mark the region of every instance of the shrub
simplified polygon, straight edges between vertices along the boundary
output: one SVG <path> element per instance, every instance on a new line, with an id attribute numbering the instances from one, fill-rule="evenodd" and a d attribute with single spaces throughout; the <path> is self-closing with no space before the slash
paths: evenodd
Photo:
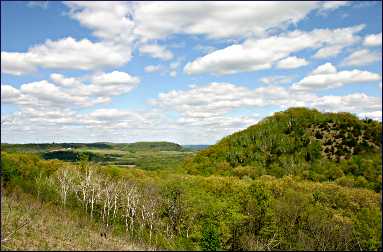
<path id="1" fill-rule="evenodd" d="M 210 222 L 203 224 L 202 237 L 200 243 L 200 245 L 203 251 L 217 251 L 220 247 L 219 233 L 216 225 Z"/>

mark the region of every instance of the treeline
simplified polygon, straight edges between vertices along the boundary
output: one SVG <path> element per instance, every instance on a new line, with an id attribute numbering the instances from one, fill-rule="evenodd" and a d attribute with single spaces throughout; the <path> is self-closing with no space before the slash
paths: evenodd
<path id="1" fill-rule="evenodd" d="M 45 143 L 37 144 L 33 143 L 23 144 L 12 144 L 2 143 L 0 148 L 4 151 L 12 152 L 44 152 L 54 150 L 72 148 L 70 149 L 87 148 L 110 149 L 112 148 L 111 144 L 105 143 Z"/>
<path id="2" fill-rule="evenodd" d="M 122 150 L 131 151 L 140 151 L 144 150 L 161 151 L 182 151 L 183 149 L 184 148 L 180 145 L 175 143 L 167 142 L 163 142 L 138 142 L 134 143 L 126 144 L 123 145 Z M 118 143 L 113 145 L 118 146 Z"/>
<path id="3" fill-rule="evenodd" d="M 183 147 L 179 144 L 168 142 L 136 142 L 134 143 L 120 143 L 122 144 L 114 143 L 46 143 L 36 144 L 32 143 L 26 144 L 12 144 L 2 143 L 0 148 L 4 151 L 31 152 L 45 152 L 54 150 L 67 149 L 69 148 L 74 149 L 88 148 L 93 149 L 111 149 L 129 151 L 143 151 L 147 150 L 158 151 L 182 151 Z"/>
<path id="4" fill-rule="evenodd" d="M 381 184 L 381 137 L 382 123 L 369 119 L 361 120 L 349 113 L 321 113 L 315 109 L 297 108 L 292 108 L 283 112 L 279 112 L 244 130 L 223 138 L 219 143 L 199 152 L 194 158 L 190 158 L 184 165 L 189 174 L 211 175 L 212 174 L 256 178 L 263 175 L 268 175 L 279 177 L 290 175 L 297 176 L 314 181 L 336 181 L 343 185 L 368 188 L 380 192 Z"/>
<path id="5" fill-rule="evenodd" d="M 129 237 L 162 249 L 195 250 L 269 250 L 273 249 L 288 250 L 377 250 L 381 245 L 381 218 L 379 194 L 366 189 L 357 189 L 339 186 L 333 183 L 317 183 L 290 176 L 279 179 L 265 175 L 256 180 L 214 176 L 206 177 L 177 174 L 171 175 L 132 169 L 127 170 L 108 167 L 99 167 L 84 161 L 76 165 L 55 160 L 44 161 L 33 155 L 1 152 L 2 185 L 9 188 L 17 186 L 43 200 L 52 202 L 68 208 L 81 208 L 90 218 L 102 223 L 106 229 L 113 228 L 125 233 Z"/>

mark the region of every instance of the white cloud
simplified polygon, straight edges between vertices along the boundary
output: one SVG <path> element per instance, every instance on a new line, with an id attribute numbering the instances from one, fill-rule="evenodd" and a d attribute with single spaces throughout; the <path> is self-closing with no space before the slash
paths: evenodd
<path id="1" fill-rule="evenodd" d="M 281 84 L 283 84 L 288 83 L 292 81 L 292 77 L 288 76 L 268 76 L 270 77 L 265 77 L 260 79 L 261 82 L 268 85 Z"/>
<path id="2" fill-rule="evenodd" d="M 124 94 L 129 92 L 139 84 L 140 78 L 132 76 L 124 72 L 114 71 L 110 73 L 103 73 L 92 77 L 92 84 L 88 88 L 90 91 L 91 95 L 104 96 L 114 96 Z"/>
<path id="3" fill-rule="evenodd" d="M 160 59 L 165 60 L 169 60 L 173 58 L 173 54 L 168 50 L 165 47 L 154 44 L 150 44 L 152 45 L 144 45 L 139 48 L 139 51 L 144 54 L 149 54 L 151 57 Z"/>
<path id="4" fill-rule="evenodd" d="M 18 142 L 23 141 L 32 142 L 57 141 L 66 142 L 70 141 L 77 142 L 107 141 L 118 142 L 127 142 L 147 140 L 165 140 L 183 143 L 211 143 L 226 135 L 254 124 L 261 119 L 259 114 L 249 113 L 245 116 L 227 114 L 237 109 L 264 106 L 278 106 L 285 108 L 292 106 L 301 106 L 314 107 L 324 111 L 348 111 L 360 115 L 376 116 L 381 109 L 381 97 L 372 97 L 362 93 L 356 93 L 345 96 L 318 96 L 307 93 L 295 93 L 285 88 L 279 87 L 267 87 L 252 89 L 227 83 L 212 83 L 205 86 L 192 86 L 189 90 L 179 91 L 174 90 L 159 95 L 157 99 L 152 101 L 152 105 L 160 107 L 150 110 L 138 111 L 102 108 L 86 113 L 75 112 L 66 107 L 58 108 L 46 106 L 38 107 L 22 106 L 22 111 L 2 116 L 2 142 Z M 165 114 L 169 111 L 177 111 L 181 117 L 171 118 Z M 170 129 L 172 133 L 164 137 L 163 132 Z"/>
<path id="5" fill-rule="evenodd" d="M 27 73 L 33 72 L 36 70 L 34 65 L 29 62 L 28 60 L 27 53 L 7 52 L 1 52 L 1 72 L 14 75 L 21 75 Z"/>
<path id="6" fill-rule="evenodd" d="M 261 39 L 248 39 L 242 44 L 236 44 L 213 52 L 186 64 L 184 70 L 188 75 L 195 74 L 212 73 L 220 75 L 254 71 L 271 68 L 274 63 L 284 58 L 288 57 L 291 53 L 310 48 L 317 48 L 323 46 L 339 46 L 344 47 L 357 42 L 360 38 L 354 34 L 364 29 L 364 24 L 352 27 L 335 29 L 334 30 L 326 29 L 317 29 L 310 32 L 304 32 L 298 30 L 277 36 L 273 36 Z"/>
<path id="7" fill-rule="evenodd" d="M 340 87 L 346 84 L 355 83 L 362 83 L 366 82 L 377 81 L 381 79 L 381 77 L 379 74 L 373 73 L 366 71 L 355 70 L 347 71 L 337 71 L 335 67 L 331 63 L 327 63 L 320 66 L 313 71 L 310 75 L 305 77 L 298 82 L 292 85 L 292 90 L 311 90 L 320 89 L 333 88 Z"/>
<path id="8" fill-rule="evenodd" d="M 343 47 L 338 45 L 334 46 L 330 46 L 319 49 L 313 57 L 313 58 L 320 59 L 326 58 L 333 57 L 337 55 L 342 51 Z"/>
<path id="9" fill-rule="evenodd" d="M 382 33 L 377 33 L 379 34 L 371 34 L 365 37 L 363 44 L 366 46 L 377 46 L 382 45 Z"/>
<path id="10" fill-rule="evenodd" d="M 381 121 L 382 121 L 382 112 L 381 110 L 379 111 L 367 112 L 363 113 L 359 113 L 358 116 L 363 119 L 366 118 L 370 118 L 374 120 Z"/>
<path id="11" fill-rule="evenodd" d="M 79 96 L 74 95 L 67 93 L 55 85 L 44 80 L 42 81 L 32 82 L 21 85 L 20 90 L 23 94 L 32 98 L 36 98 L 36 103 L 41 105 L 45 102 L 53 106 L 60 106 L 60 105 L 64 106 L 69 104 L 83 106 L 87 106 L 91 105 L 91 101 L 85 97 Z"/>
<path id="12" fill-rule="evenodd" d="M 312 75 L 327 74 L 332 74 L 337 72 L 337 70 L 330 62 L 326 63 L 317 67 L 312 73 Z"/>
<path id="13" fill-rule="evenodd" d="M 22 84 L 19 90 L 9 85 L 2 85 L 2 103 L 13 103 L 22 107 L 31 106 L 36 108 L 41 106 L 62 107 L 87 107 L 99 104 L 110 102 L 110 97 L 124 94 L 129 92 L 139 84 L 139 78 L 132 76 L 124 72 L 115 71 L 108 73 L 101 73 L 93 76 L 88 80 L 90 84 L 84 84 L 81 78 L 67 78 L 60 74 L 51 74 L 51 79 L 56 85 L 45 80 Z"/>
<path id="14" fill-rule="evenodd" d="M 82 85 L 81 81 L 76 78 L 67 78 L 63 75 L 62 74 L 52 73 L 50 76 L 51 80 L 57 84 L 64 87 L 78 87 Z"/>
<path id="15" fill-rule="evenodd" d="M 48 40 L 43 44 L 37 45 L 31 48 L 26 53 L 10 52 L 1 52 L 2 64 L 2 72 L 12 74 L 18 75 L 34 71 L 37 67 L 41 67 L 57 69 L 66 69 L 87 70 L 98 69 L 110 66 L 119 66 L 125 64 L 130 60 L 131 54 L 129 50 L 120 51 L 117 47 L 102 43 L 94 43 L 86 39 L 84 39 L 77 41 L 70 37 L 54 41 Z"/>
<path id="16" fill-rule="evenodd" d="M 342 65 L 349 66 L 356 66 L 367 65 L 377 61 L 381 60 L 381 53 L 376 52 L 372 52 L 366 49 L 362 49 L 357 51 L 356 51 L 343 60 Z"/>
<path id="17" fill-rule="evenodd" d="M 382 102 L 381 97 L 377 97 L 369 96 L 363 93 L 354 93 L 349 95 L 341 96 L 336 96 L 332 95 L 313 98 L 309 105 L 309 106 L 317 108 L 324 111 L 340 112 L 363 113 L 371 112 L 379 110 L 382 111 Z"/>
<path id="18" fill-rule="evenodd" d="M 157 99 L 151 101 L 151 104 L 157 106 L 174 110 L 180 113 L 185 118 L 192 118 L 202 120 L 213 117 L 222 116 L 236 108 L 258 106 L 263 106 L 266 104 L 282 98 L 286 98 L 288 95 L 285 89 L 280 87 L 271 87 L 263 88 L 263 87 L 252 90 L 246 87 L 234 85 L 230 83 L 211 83 L 205 86 L 191 86 L 189 90 L 183 91 L 179 91 L 173 90 L 166 93 L 160 93 Z"/>
<path id="19" fill-rule="evenodd" d="M 166 37 L 172 34 L 180 33 L 201 35 L 205 35 L 210 38 L 231 38 L 255 35 L 262 35 L 270 28 L 285 26 L 292 23 L 296 23 L 307 15 L 312 10 L 319 7 L 317 3 L 313 2 L 288 3 L 266 2 L 210 2 L 208 1 L 203 3 L 199 2 L 189 2 L 186 4 L 175 2 L 143 2 L 137 3 L 134 7 L 135 34 L 137 34 L 144 39 L 158 39 Z M 230 16 L 226 15 L 230 11 Z"/>
<path id="20" fill-rule="evenodd" d="M 131 87 L 135 87 L 139 82 L 139 78 L 135 77 L 132 76 L 125 72 L 113 71 L 114 72 L 101 74 L 93 76 L 93 82 L 91 82 L 95 85 L 105 86 L 118 85 L 122 85 Z"/>
<path id="21" fill-rule="evenodd" d="M 145 67 L 144 70 L 146 72 L 150 73 L 162 71 L 160 70 L 162 69 L 160 65 L 149 65 Z"/>
<path id="22" fill-rule="evenodd" d="M 217 129 L 220 133 L 233 131 L 255 123 L 260 119 L 259 115 L 253 116 L 238 116 L 234 117 L 229 115 L 241 109 L 248 109 L 260 107 L 278 107 L 277 111 L 295 106 L 302 106 L 316 108 L 322 111 L 329 112 L 339 112 L 368 113 L 381 110 L 381 97 L 377 97 L 369 96 L 363 93 L 354 93 L 343 96 L 318 96 L 314 94 L 305 92 L 298 92 L 286 88 L 274 86 L 270 87 L 264 87 L 253 89 L 228 83 L 212 83 L 202 86 L 193 85 L 187 90 L 173 90 L 166 93 L 161 93 L 156 100 L 151 100 L 151 104 L 162 109 L 164 114 L 169 111 L 174 111 L 180 114 L 176 122 L 184 128 L 198 128 L 201 132 L 205 132 L 210 129 Z M 224 128 L 229 131 L 223 131 Z"/>
<path id="23" fill-rule="evenodd" d="M 319 11 L 330 10 L 334 10 L 340 7 L 348 5 L 348 2 L 346 1 L 325 1 L 324 3 L 323 1 L 320 9 L 322 9 Z"/>
<path id="24" fill-rule="evenodd" d="M 286 69 L 292 69 L 301 67 L 310 64 L 304 58 L 300 58 L 293 56 L 292 57 L 288 57 L 279 61 L 277 64 L 277 68 Z"/>
<path id="25" fill-rule="evenodd" d="M 134 23 L 131 17 L 132 11 L 130 5 L 132 3 L 115 1 L 108 2 L 96 1 L 98 2 L 84 1 L 74 1 L 70 2 L 63 2 L 70 8 L 69 15 L 70 17 L 78 21 L 83 26 L 93 30 L 93 34 L 103 40 L 111 43 L 120 45 L 129 50 L 130 47 L 135 38 L 133 35 Z"/>
<path id="26" fill-rule="evenodd" d="M 4 103 L 11 103 L 15 102 L 20 98 L 21 94 L 19 90 L 9 85 L 1 85 L 1 102 Z"/>

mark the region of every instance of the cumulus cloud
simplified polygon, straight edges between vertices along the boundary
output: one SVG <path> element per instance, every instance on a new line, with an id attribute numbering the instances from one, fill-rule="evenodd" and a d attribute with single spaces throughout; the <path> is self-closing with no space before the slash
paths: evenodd
<path id="1" fill-rule="evenodd" d="M 183 122 L 205 121 L 209 121 L 213 118 L 224 116 L 236 109 L 245 108 L 251 108 L 273 106 L 278 106 L 283 109 L 294 106 L 303 106 L 317 108 L 323 111 L 331 111 L 338 112 L 343 111 L 355 113 L 362 113 L 376 111 L 381 109 L 381 97 L 377 97 L 369 96 L 363 93 L 354 93 L 343 96 L 335 96 L 333 95 L 321 96 L 308 92 L 296 91 L 292 89 L 276 86 L 261 87 L 254 89 L 228 83 L 212 83 L 202 86 L 192 86 L 187 90 L 173 90 L 166 93 L 160 93 L 158 98 L 150 101 L 151 104 L 162 109 L 179 112 Z M 322 67 L 322 72 L 326 72 Z"/>
<path id="2" fill-rule="evenodd" d="M 277 68 L 286 69 L 292 69 L 301 67 L 310 64 L 304 58 L 300 58 L 293 56 L 292 57 L 288 57 L 279 61 L 277 64 Z"/>
<path id="3" fill-rule="evenodd" d="M 239 128 L 253 124 L 260 119 L 259 115 L 249 116 L 238 116 L 234 117 L 230 116 L 235 110 L 256 108 L 261 107 L 279 107 L 276 110 L 286 109 L 293 106 L 302 106 L 316 108 L 325 112 L 351 112 L 360 115 L 363 113 L 370 113 L 381 110 L 381 97 L 369 96 L 363 93 L 354 93 L 343 96 L 333 96 L 335 95 L 321 96 L 307 92 L 299 92 L 286 88 L 275 86 L 252 89 L 242 86 L 235 85 L 230 83 L 212 83 L 201 86 L 192 85 L 188 90 L 173 90 L 166 93 L 159 94 L 158 98 L 150 101 L 152 105 L 160 108 L 165 111 L 174 111 L 181 114 L 176 123 L 189 127 L 200 127 L 205 131 L 209 129 L 227 123 L 227 129 Z M 244 120 L 240 126 L 240 120 Z M 322 73 L 326 70 L 322 68 Z"/>
<path id="4" fill-rule="evenodd" d="M 7 103 L 13 103 L 17 101 L 21 96 L 21 94 L 19 90 L 10 85 L 1 85 L 1 102 L 6 104 Z"/>
<path id="5" fill-rule="evenodd" d="M 365 37 L 363 44 L 366 46 L 377 46 L 382 45 L 382 33 L 377 33 L 379 34 L 371 34 Z"/>
<path id="6" fill-rule="evenodd" d="M 49 82 L 45 80 L 22 84 L 19 89 L 9 85 L 2 85 L 2 103 L 12 103 L 23 107 L 27 106 L 38 107 L 46 106 L 59 107 L 87 107 L 99 104 L 110 102 L 110 97 L 124 94 L 129 92 L 139 84 L 139 78 L 132 76 L 124 72 L 114 71 L 109 73 L 100 73 L 91 77 L 88 81 L 91 84 L 84 84 L 81 78 L 67 78 L 60 74 L 51 74 L 51 79 L 55 84 Z"/>
<path id="7" fill-rule="evenodd" d="M 362 49 L 357 51 L 356 51 L 351 54 L 346 58 L 343 60 L 342 64 L 346 66 L 356 66 L 367 65 L 375 62 L 381 60 L 381 53 L 376 52 L 372 52 L 366 49 Z"/>
<path id="8" fill-rule="evenodd" d="M 67 37 L 56 41 L 48 40 L 45 43 L 29 48 L 27 52 L 22 53 L 16 52 L 1 52 L 2 64 L 2 72 L 12 74 L 18 75 L 35 71 L 37 67 L 42 67 L 56 69 L 66 69 L 87 70 L 98 69 L 110 66 L 119 66 L 128 62 L 131 57 L 131 52 L 128 50 L 120 51 L 119 48 L 100 42 L 95 43 L 88 40 L 84 39 L 78 41 L 71 37 Z"/>
<path id="9" fill-rule="evenodd" d="M 333 10 L 346 4 L 345 2 L 309 2 L 299 3 L 291 2 L 287 3 L 267 2 L 221 2 L 207 1 L 203 3 L 197 2 L 190 2 L 186 5 L 178 2 L 64 2 L 70 9 L 69 16 L 78 21 L 85 27 L 93 30 L 94 35 L 104 40 L 130 44 L 134 40 L 146 41 L 157 39 L 163 39 L 173 34 L 203 35 L 214 39 L 248 37 L 253 36 L 264 36 L 269 30 L 287 28 L 289 24 L 296 24 L 312 11 L 317 10 L 323 13 Z M 227 12 L 231 13 L 228 19 Z"/>
<path id="10" fill-rule="evenodd" d="M 160 59 L 165 60 L 169 60 L 173 58 L 173 54 L 168 50 L 165 47 L 154 44 L 150 44 L 152 45 L 142 45 L 139 49 L 139 50 L 141 53 L 150 55 L 151 57 Z"/>
<path id="11" fill-rule="evenodd" d="M 134 32 L 145 40 L 163 38 L 172 34 L 178 33 L 204 35 L 210 38 L 227 38 L 244 37 L 255 35 L 262 35 L 269 29 L 275 27 L 286 26 L 291 23 L 296 23 L 307 15 L 312 10 L 319 7 L 318 3 L 312 2 L 293 3 L 259 2 L 208 2 L 203 3 L 197 2 L 190 2 L 186 5 L 182 3 L 172 2 L 173 3 L 145 2 L 138 3 L 134 7 L 134 20 L 136 25 Z M 230 18 L 226 15 L 230 11 Z"/>
<path id="12" fill-rule="evenodd" d="M 165 140 L 186 143 L 209 143 L 235 131 L 248 127 L 261 119 L 261 115 L 254 113 L 249 113 L 245 116 L 231 114 L 238 109 L 271 106 L 277 110 L 293 106 L 303 106 L 312 107 L 325 111 L 345 111 L 356 113 L 361 117 L 367 116 L 376 118 L 381 108 L 381 97 L 372 97 L 360 92 L 344 96 L 323 96 L 302 92 L 295 92 L 286 88 L 275 86 L 252 89 L 228 83 L 212 83 L 201 86 L 194 85 L 186 90 L 174 90 L 161 94 L 150 103 L 155 107 L 149 110 L 137 111 L 118 109 L 98 109 L 85 113 L 76 112 L 67 107 L 52 107 L 46 106 L 38 107 L 24 106 L 21 111 L 8 115 L 2 115 L 2 141 L 17 141 L 11 139 L 16 135 L 32 142 L 51 141 L 53 136 L 64 141 L 104 141 L 125 142 L 143 140 L 164 140 L 163 131 L 172 129 L 172 134 L 167 136 Z M 4 88 L 2 95 L 16 98 L 20 97 L 18 91 L 11 88 Z M 168 117 L 167 112 L 177 111 L 181 115 L 176 118 Z M 318 72 L 332 72 L 330 68 Z M 39 135 L 39 140 L 33 137 Z"/>
<path id="13" fill-rule="evenodd" d="M 92 84 L 88 88 L 90 91 L 91 95 L 103 96 L 114 96 L 119 95 L 130 92 L 134 88 L 140 83 L 140 78 L 132 76 L 124 72 L 114 71 L 110 73 L 104 73 L 96 75 L 92 77 Z"/>
<path id="14" fill-rule="evenodd" d="M 165 93 L 160 93 L 157 99 L 152 100 L 150 104 L 164 108 L 170 108 L 175 110 L 180 113 L 184 118 L 192 118 L 200 120 L 211 117 L 222 116 L 236 108 L 254 106 L 263 106 L 268 102 L 288 97 L 287 90 L 280 87 L 271 87 L 263 88 L 263 87 L 252 90 L 243 86 L 239 86 L 229 83 L 218 83 L 214 82 L 204 86 L 191 86 L 189 90 L 181 91 L 172 90 L 172 91 Z"/>
<path id="15" fill-rule="evenodd" d="M 338 71 L 331 63 L 327 63 L 316 68 L 310 75 L 305 77 L 298 82 L 293 84 L 291 88 L 293 90 L 311 90 L 322 89 L 335 88 L 340 87 L 346 84 L 357 83 L 362 83 L 381 80 L 381 76 L 379 74 L 373 73 L 366 71 L 361 71 L 356 69 L 349 71 Z"/>
<path id="16" fill-rule="evenodd" d="M 85 97 L 72 95 L 67 93 L 55 85 L 44 80 L 42 81 L 33 82 L 21 85 L 20 90 L 25 95 L 35 98 L 39 102 L 45 101 L 55 106 L 59 105 L 76 104 L 76 105 L 85 106 L 89 105 L 90 101 Z"/>
<path id="17" fill-rule="evenodd" d="M 382 111 L 382 102 L 381 97 L 377 97 L 369 96 L 364 93 L 354 93 L 349 95 L 341 96 L 336 96 L 332 95 L 319 97 L 314 98 L 309 104 L 310 107 L 314 107 L 324 111 L 333 112 L 349 112 L 358 114 L 376 111 L 378 110 Z"/>
<path id="18" fill-rule="evenodd" d="M 316 29 L 310 32 L 306 32 L 297 30 L 292 32 L 260 39 L 249 39 L 241 44 L 235 44 L 213 52 L 186 64 L 183 70 L 190 75 L 195 74 L 212 73 L 220 75 L 254 71 L 271 68 L 274 63 L 287 57 L 292 53 L 300 51 L 309 48 L 316 48 L 324 46 L 336 46 L 344 47 L 355 43 L 360 40 L 360 37 L 354 34 L 364 29 L 364 25 L 353 26 L 353 27 L 333 29 Z"/>
<path id="19" fill-rule="evenodd" d="M 317 67 L 312 73 L 313 75 L 328 74 L 332 74 L 337 72 L 337 70 L 330 62 L 326 63 Z"/>
<path id="20" fill-rule="evenodd" d="M 61 74 L 53 73 L 50 76 L 51 80 L 60 86 L 67 87 L 78 87 L 82 85 L 81 81 L 77 78 L 72 78 L 74 77 L 68 78 Z"/>
<path id="21" fill-rule="evenodd" d="M 130 5 L 133 3 L 116 1 L 110 2 L 105 2 L 99 1 L 95 2 L 87 1 L 69 1 L 64 3 L 70 8 L 69 15 L 70 17 L 76 20 L 83 26 L 92 30 L 94 35 L 105 41 L 115 44 L 123 45 L 128 50 L 135 38 L 133 34 L 134 22 L 131 17 L 132 11 Z"/>

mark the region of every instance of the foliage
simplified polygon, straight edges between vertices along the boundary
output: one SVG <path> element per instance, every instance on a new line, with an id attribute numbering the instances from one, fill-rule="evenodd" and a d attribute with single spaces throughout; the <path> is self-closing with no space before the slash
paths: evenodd
<path id="1" fill-rule="evenodd" d="M 125 144 L 112 144 L 106 143 L 99 148 L 84 146 L 70 150 L 75 157 L 74 162 L 64 162 L 56 159 L 42 160 L 38 154 L 20 153 L 9 148 L 1 153 L 2 184 L 7 191 L 19 188 L 33 195 L 38 201 L 82 214 L 89 220 L 100 225 L 105 230 L 112 229 L 140 244 L 146 244 L 154 249 L 166 250 L 377 250 L 381 245 L 381 214 L 380 210 L 381 164 L 380 148 L 381 124 L 375 121 L 361 120 L 350 114 L 345 113 L 331 114 L 300 108 L 294 108 L 274 115 L 245 130 L 224 138 L 217 144 L 196 153 L 185 151 L 172 144 L 162 143 L 155 145 L 148 143 L 140 143 L 132 147 Z M 175 148 L 178 150 L 164 150 L 160 148 Z"/>
<path id="2" fill-rule="evenodd" d="M 249 250 L 269 250 L 273 249 L 286 250 L 352 250 L 360 248 L 374 250 L 380 246 L 380 195 L 370 190 L 346 187 L 331 183 L 310 182 L 297 176 L 288 176 L 281 179 L 266 175 L 246 180 L 230 176 L 193 176 L 180 173 L 163 172 L 100 166 L 92 164 L 85 160 L 77 164 L 66 163 L 55 160 L 41 160 L 35 155 L 2 152 L 2 166 L 3 174 L 7 174 L 5 184 L 6 188 L 14 188 L 18 186 L 34 195 L 44 202 L 50 202 L 59 207 L 80 211 L 89 218 L 104 227 L 119 230 L 132 240 L 159 249 L 177 249 L 196 250 L 200 249 Z"/>
<path id="3" fill-rule="evenodd" d="M 197 153 L 193 158 L 186 161 L 184 166 L 189 174 L 209 175 L 214 174 L 255 178 L 266 174 L 278 177 L 293 175 L 316 181 L 333 181 L 346 175 L 355 177 L 363 176 L 367 179 L 367 183 L 353 183 L 354 186 L 360 186 L 370 188 L 379 191 L 381 186 L 381 155 L 380 151 L 381 145 L 381 123 L 376 121 L 359 120 L 356 116 L 348 113 L 321 113 L 316 110 L 311 110 L 303 108 L 291 108 L 283 112 L 279 112 L 244 130 L 223 138 L 219 143 Z"/>
<path id="4" fill-rule="evenodd" d="M 209 223 L 207 223 L 203 225 L 202 238 L 200 244 L 202 245 L 200 245 L 203 251 L 217 251 L 220 247 L 219 234 L 218 229 L 215 224 Z"/>

